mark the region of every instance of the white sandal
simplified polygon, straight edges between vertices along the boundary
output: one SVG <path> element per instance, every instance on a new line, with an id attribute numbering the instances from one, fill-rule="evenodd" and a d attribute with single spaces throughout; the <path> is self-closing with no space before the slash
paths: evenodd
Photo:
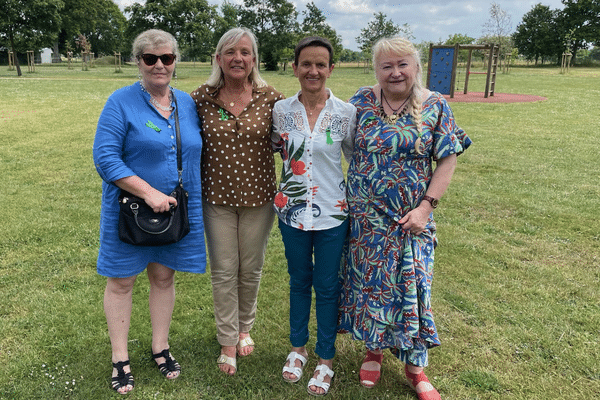
<path id="1" fill-rule="evenodd" d="M 319 372 L 317 378 L 312 377 L 309 381 L 307 388 L 308 393 L 315 396 L 323 396 L 327 394 L 331 383 L 324 382 L 324 378 L 329 375 L 332 380 L 335 373 L 325 364 L 321 364 L 316 367 L 315 372 Z M 324 393 L 318 393 L 310 389 L 310 386 L 315 386 L 324 390 Z"/>
<path id="2" fill-rule="evenodd" d="M 296 376 L 296 378 L 286 378 L 286 375 L 282 378 L 288 382 L 293 383 L 298 382 L 301 378 L 303 373 L 303 369 L 307 361 L 306 357 L 296 352 L 290 352 L 286 360 L 286 365 L 289 360 L 289 366 L 284 365 L 282 373 L 290 373 Z M 296 368 L 295 364 L 296 360 L 301 360 L 301 366 Z"/>
<path id="3" fill-rule="evenodd" d="M 219 359 L 218 357 L 217 364 L 220 365 L 227 364 L 235 369 L 234 374 L 228 374 L 230 375 L 234 375 L 237 371 L 237 367 L 236 358 L 230 357 L 224 354 L 220 354 Z"/>
<path id="4" fill-rule="evenodd" d="M 237 344 L 236 348 L 238 355 L 242 356 L 241 351 L 242 349 L 251 346 L 255 347 L 255 343 L 252 338 L 248 335 L 243 339 L 239 340 L 238 344 Z M 248 354 L 249 356 L 252 352 Z"/>

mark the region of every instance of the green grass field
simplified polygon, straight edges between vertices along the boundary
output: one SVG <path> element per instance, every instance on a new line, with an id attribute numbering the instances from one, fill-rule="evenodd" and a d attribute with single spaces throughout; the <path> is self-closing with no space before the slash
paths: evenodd
<path id="1" fill-rule="evenodd" d="M 545 96 L 546 102 L 505 104 L 451 103 L 458 123 L 475 143 L 459 160 L 453 180 L 436 213 L 439 239 L 432 301 L 442 346 L 431 351 L 428 375 L 444 399 L 591 399 L 600 397 L 600 193 L 598 100 L 600 96 L 600 70 L 577 68 L 562 76 L 558 67 L 518 68 L 497 76 L 496 93 L 518 93 Z M 120 74 L 107 65 L 85 70 L 63 66 L 36 66 L 36 73 L 23 72 L 21 79 L 5 66 L 0 66 L 0 173 L 0 219 L 3 229 L 0 248 L 0 399 L 100 399 L 120 397 L 110 389 L 110 346 L 102 304 L 105 279 L 96 274 L 101 181 L 94 168 L 91 153 L 97 119 L 108 96 L 118 88 L 135 82 L 138 69 L 126 65 Z M 209 275 L 176 274 L 177 297 L 169 344 L 184 371 L 174 383 L 163 379 L 151 358 L 147 278 L 141 274 L 134 290 L 134 306 L 129 346 L 136 386 L 129 399 L 307 399 L 306 385 L 317 358 L 311 350 L 306 376 L 295 386 L 281 380 L 281 369 L 288 351 L 288 279 L 280 234 L 273 228 L 259 298 L 259 315 L 252 333 L 258 347 L 250 358 L 238 358 L 238 373 L 230 378 L 219 372 L 216 363 L 218 354 Z M 405 381 L 400 363 L 386 352 L 380 384 L 370 391 L 361 387 L 357 378 L 363 352 L 360 344 L 340 335 L 334 369 L 336 374 L 328 399 L 417 399 Z M 338 98 L 348 99 L 360 86 L 374 84 L 374 76 L 353 65 L 335 69 L 328 84 Z M 206 80 L 209 65 L 180 64 L 174 86 L 189 92 Z M 266 80 L 289 97 L 299 89 L 296 78 L 290 73 L 263 73 Z M 468 86 L 472 92 L 483 91 L 485 76 L 475 75 Z M 316 332 L 313 315 L 311 333 Z"/>

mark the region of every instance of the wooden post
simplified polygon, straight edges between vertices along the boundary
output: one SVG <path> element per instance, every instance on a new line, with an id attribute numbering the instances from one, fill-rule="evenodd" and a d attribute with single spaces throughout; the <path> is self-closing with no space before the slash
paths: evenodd
<path id="1" fill-rule="evenodd" d="M 9 71 L 11 71 L 15 70 L 15 66 L 14 53 L 13 51 L 9 51 L 8 53 Z"/>
<path id="2" fill-rule="evenodd" d="M 115 72 L 121 72 L 121 53 L 119 52 L 114 52 L 115 62 Z"/>
<path id="3" fill-rule="evenodd" d="M 451 80 L 450 97 L 452 98 L 454 97 L 455 85 L 456 80 L 458 55 L 460 46 L 458 43 L 455 46 L 452 64 L 451 75 Z"/>
<path id="4" fill-rule="evenodd" d="M 82 71 L 87 71 L 88 69 L 88 65 L 87 60 L 89 60 L 89 53 L 85 51 L 84 51 L 81 53 L 82 57 Z"/>
<path id="5" fill-rule="evenodd" d="M 472 54 L 473 50 L 471 47 L 469 50 L 467 63 L 466 68 L 465 76 L 464 89 L 463 94 L 467 94 L 468 92 L 468 85 L 471 67 L 472 59 Z"/>
<path id="6" fill-rule="evenodd" d="M 568 73 L 570 68 L 570 63 L 572 55 L 570 52 L 566 52 L 562 54 L 561 70 L 561 74 Z"/>
<path id="7" fill-rule="evenodd" d="M 34 52 L 33 50 L 29 50 L 25 53 L 27 53 L 28 69 L 28 72 L 32 73 L 35 72 L 35 67 Z"/>
<path id="8" fill-rule="evenodd" d="M 494 61 L 494 57 L 496 52 L 496 47 L 493 43 L 490 47 L 489 55 L 488 59 L 487 74 L 484 98 L 486 98 L 489 96 L 490 82 L 491 73 Z"/>

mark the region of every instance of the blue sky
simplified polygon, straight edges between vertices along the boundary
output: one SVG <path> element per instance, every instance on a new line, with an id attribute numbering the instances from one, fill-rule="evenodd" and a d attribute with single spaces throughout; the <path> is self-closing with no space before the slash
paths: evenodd
<path id="1" fill-rule="evenodd" d="M 411 27 L 416 42 L 445 40 L 451 35 L 458 33 L 477 38 L 485 35 L 484 24 L 490 20 L 490 7 L 493 1 L 481 0 L 412 0 L 408 1 L 392 0 L 371 1 L 367 0 L 313 0 L 327 18 L 327 22 L 342 36 L 344 47 L 353 50 L 359 50 L 355 38 L 360 35 L 361 29 L 367 26 L 368 22 L 373 19 L 373 13 L 382 12 L 395 23 L 399 25 L 406 23 Z M 540 3 L 553 9 L 563 9 L 561 0 L 497 0 L 496 3 L 511 16 L 511 28 L 513 32 L 526 13 L 530 11 L 534 5 Z M 296 10 L 300 13 L 299 20 L 302 20 L 302 12 L 309 0 L 293 0 Z M 113 0 L 122 8 L 134 2 L 143 3 L 143 1 L 129 0 Z M 221 4 L 222 0 L 208 0 L 209 4 Z M 244 0 L 229 0 L 231 4 L 241 4 Z"/>

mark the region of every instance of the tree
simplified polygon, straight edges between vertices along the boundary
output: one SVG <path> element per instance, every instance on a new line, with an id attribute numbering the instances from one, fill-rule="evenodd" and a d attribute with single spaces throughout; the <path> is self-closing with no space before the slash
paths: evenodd
<path id="1" fill-rule="evenodd" d="M 8 45 L 15 55 L 15 63 L 18 76 L 22 76 L 20 65 L 18 59 L 18 53 L 33 49 L 38 50 L 44 47 L 50 47 L 57 37 L 60 27 L 61 20 L 60 12 L 65 4 L 60 0 L 0 0 L 0 8 L 3 14 L 0 20 L 0 40 Z"/>
<path id="2" fill-rule="evenodd" d="M 558 54 L 560 60 L 563 51 L 569 49 L 573 57 L 573 63 L 579 49 L 588 47 L 591 44 L 600 45 L 600 0 L 561 0 L 565 7 L 559 14 L 557 18 L 557 22 L 559 34 L 564 40 L 564 46 Z"/>
<path id="3" fill-rule="evenodd" d="M 97 54 L 111 54 L 115 51 L 121 51 L 123 44 L 126 19 L 116 4 L 111 0 L 64 0 L 65 6 L 61 13 L 62 17 L 61 29 L 58 40 L 55 46 L 55 53 L 65 52 L 67 48 L 76 48 L 76 42 L 80 34 L 84 35 L 89 41 L 91 51 Z"/>
<path id="4" fill-rule="evenodd" d="M 452 35 L 449 35 L 448 39 L 443 43 L 446 45 L 451 45 L 460 44 L 467 45 L 472 44 L 475 40 L 475 38 L 470 37 L 466 35 L 460 34 L 456 34 Z"/>
<path id="5" fill-rule="evenodd" d="M 556 23 L 557 10 L 553 11 L 547 6 L 537 3 L 529 12 L 525 14 L 522 21 L 517 27 L 516 31 L 512 36 L 514 44 L 517 48 L 520 54 L 529 60 L 535 60 L 536 65 L 541 57 L 542 65 L 547 58 L 554 56 L 557 52 L 557 48 L 561 48 L 561 41 L 556 34 L 557 30 Z"/>
<path id="6" fill-rule="evenodd" d="M 232 4 L 225 0 L 221 6 L 221 13 L 222 15 L 217 18 L 215 22 L 216 26 L 215 31 L 213 38 L 213 48 L 216 48 L 218 42 L 225 32 L 233 28 L 240 26 L 238 20 L 238 7 Z"/>
<path id="7" fill-rule="evenodd" d="M 343 49 L 341 36 L 326 22 L 326 18 L 322 11 L 316 6 L 314 2 L 307 3 L 306 9 L 302 12 L 304 18 L 301 24 L 301 29 L 300 33 L 302 37 L 311 36 L 320 36 L 326 38 L 331 42 L 334 52 L 334 62 L 337 60 Z"/>
<path id="8" fill-rule="evenodd" d="M 135 3 L 124 10 L 132 15 L 128 22 L 126 33 L 130 47 L 134 39 L 139 33 L 152 28 L 161 29 L 174 35 L 177 39 L 182 53 L 191 57 L 204 57 L 209 56 L 213 48 L 213 33 L 220 18 L 217 12 L 217 6 L 209 6 L 207 0 L 148 0 L 143 4 Z"/>
<path id="9" fill-rule="evenodd" d="M 286 0 L 244 0 L 244 5 L 240 7 L 238 15 L 240 20 L 245 26 L 253 31 L 257 38 L 259 47 L 259 55 L 264 63 L 267 70 L 276 70 L 279 61 L 286 48 L 293 49 L 298 30 L 298 24 L 296 20 L 298 15 L 294 5 Z"/>
<path id="10" fill-rule="evenodd" d="M 475 40 L 475 38 L 472 38 L 466 35 L 460 34 L 455 34 L 453 35 L 449 35 L 448 39 L 444 43 L 444 45 L 453 46 L 457 44 L 462 45 L 467 45 L 472 44 Z M 458 56 L 461 62 L 466 62 L 468 55 L 468 50 L 460 50 Z"/>
<path id="11" fill-rule="evenodd" d="M 386 14 L 379 12 L 374 14 L 374 20 L 370 21 L 366 28 L 361 29 L 361 35 L 355 39 L 365 55 L 370 55 L 373 46 L 377 40 L 386 37 L 392 37 L 401 34 L 410 40 L 414 39 L 410 26 L 406 23 L 401 26 L 397 25 L 387 18 Z"/>
<path id="12" fill-rule="evenodd" d="M 499 54 L 504 55 L 509 55 L 512 51 L 512 39 L 510 35 L 512 30 L 511 17 L 507 12 L 500 7 L 497 3 L 493 2 L 490 7 L 490 18 L 484 25 L 484 32 L 488 34 L 490 41 L 499 46 Z"/>
<path id="13" fill-rule="evenodd" d="M 595 47 L 591 49 L 589 55 L 591 59 L 596 61 L 600 61 L 600 47 L 596 46 Z"/>
<path id="14" fill-rule="evenodd" d="M 344 62 L 356 62 L 361 60 L 361 53 L 356 51 L 353 51 L 349 49 L 343 49 L 340 54 L 339 59 L 339 61 Z"/>

